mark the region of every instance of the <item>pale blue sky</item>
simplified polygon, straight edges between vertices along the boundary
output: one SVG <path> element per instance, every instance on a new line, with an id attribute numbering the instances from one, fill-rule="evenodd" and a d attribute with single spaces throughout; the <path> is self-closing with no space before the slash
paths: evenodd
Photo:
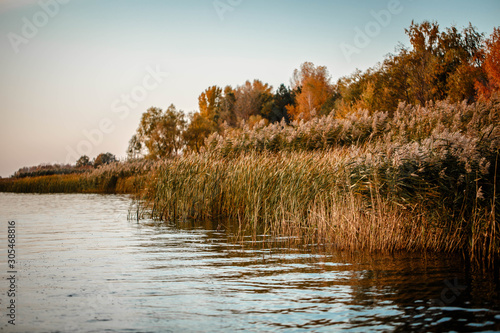
<path id="1" fill-rule="evenodd" d="M 197 110 L 197 96 L 210 85 L 241 85 L 247 80 L 260 79 L 276 88 L 282 83 L 288 84 L 294 69 L 306 61 L 328 67 L 333 80 L 353 72 L 356 68 L 365 69 L 376 64 L 400 42 L 409 45 L 403 30 L 413 21 L 436 20 L 443 28 L 454 24 L 460 28 L 471 23 L 489 36 L 495 26 L 500 26 L 500 1 L 377 0 L 315 1 L 281 0 L 187 0 L 170 1 L 93 0 L 1 0 L 0 5 L 0 139 L 0 176 L 9 176 L 19 168 L 44 163 L 73 163 L 81 152 L 93 157 L 102 152 L 109 152 L 124 158 L 128 141 L 135 131 L 141 115 L 150 105 L 165 108 L 172 103 L 186 112 Z M 368 43 L 347 59 L 341 49 L 342 44 L 355 46 L 356 29 L 365 30 L 371 23 L 376 25 Z M 384 24 L 377 23 L 372 13 L 388 9 L 392 3 L 397 9 Z M 217 11 L 215 4 L 229 6 L 227 11 Z M 135 98 L 127 104 L 122 98 L 134 94 Z M 159 72 L 155 80 L 150 71 Z M 28 29 L 32 23 L 37 31 Z"/>

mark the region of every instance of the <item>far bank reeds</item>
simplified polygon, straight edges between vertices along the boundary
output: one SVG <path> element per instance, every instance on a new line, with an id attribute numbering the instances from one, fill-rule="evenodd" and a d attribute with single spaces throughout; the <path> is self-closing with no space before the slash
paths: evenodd
<path id="1" fill-rule="evenodd" d="M 16 177 L 0 179 L 0 191 L 5 192 L 30 193 L 109 193 L 132 194 L 138 193 L 143 189 L 147 175 L 154 167 L 155 163 L 145 160 L 135 160 L 137 161 L 120 162 L 116 162 L 83 172 L 68 174 L 55 174 L 39 176 L 21 177 Z"/>

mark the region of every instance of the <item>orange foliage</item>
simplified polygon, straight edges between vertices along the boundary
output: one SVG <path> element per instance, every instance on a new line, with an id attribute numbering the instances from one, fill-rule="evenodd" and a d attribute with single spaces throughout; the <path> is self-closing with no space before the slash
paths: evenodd
<path id="1" fill-rule="evenodd" d="M 200 114 L 208 120 L 216 122 L 217 115 L 220 105 L 222 98 L 222 89 L 216 86 L 213 86 L 206 89 L 199 97 L 199 104 Z"/>
<path id="2" fill-rule="evenodd" d="M 482 80 L 476 82 L 476 88 L 480 97 L 487 100 L 493 93 L 500 91 L 500 28 L 495 28 L 489 39 L 485 41 L 484 58 L 483 67 L 486 77 Z"/>
<path id="3" fill-rule="evenodd" d="M 323 105 L 330 97 L 333 91 L 328 72 L 325 66 L 321 66 L 315 67 L 313 63 L 309 62 L 305 62 L 301 67 L 300 71 L 295 70 L 292 85 L 293 90 L 300 89 L 300 91 L 296 96 L 296 105 L 288 105 L 286 108 L 290 116 L 294 119 L 300 119 L 309 120 L 320 110 Z"/>

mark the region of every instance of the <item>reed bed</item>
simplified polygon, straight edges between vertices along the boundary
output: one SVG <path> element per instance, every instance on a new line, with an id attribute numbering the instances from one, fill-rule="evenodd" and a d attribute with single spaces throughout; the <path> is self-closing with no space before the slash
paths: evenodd
<path id="1" fill-rule="evenodd" d="M 155 163 L 147 160 L 134 160 L 136 161 L 116 162 L 100 166 L 96 169 L 91 169 L 83 173 L 63 174 L 23 177 L 16 177 L 4 179 L 0 179 L 0 191 L 5 192 L 30 193 L 120 193 L 135 194 L 139 192 L 143 189 L 146 182 L 147 175 L 155 168 Z"/>
<path id="2" fill-rule="evenodd" d="M 48 164 L 43 164 L 38 166 L 28 167 L 24 167 L 15 172 L 12 177 L 15 178 L 36 177 L 41 176 L 62 175 L 77 174 L 81 174 L 89 171 L 93 167 L 89 166 L 76 167 L 72 165 Z"/>
<path id="3" fill-rule="evenodd" d="M 69 175 L 51 175 L 20 178 L 9 178 L 0 180 L 0 190 L 3 192 L 30 193 L 67 193 L 86 192 L 87 187 L 83 180 L 84 180 L 84 176 L 81 174 L 71 174 Z"/>
<path id="4" fill-rule="evenodd" d="M 454 104 L 446 101 L 430 102 L 424 106 L 401 103 L 391 117 L 388 112 L 378 111 L 371 114 L 368 110 L 360 109 L 342 118 L 337 118 L 334 110 L 330 115 L 314 118 L 308 121 L 295 121 L 289 124 L 284 122 L 267 125 L 263 122 L 251 127 L 247 125 L 240 128 L 228 128 L 221 134 L 215 133 L 208 138 L 206 144 L 206 150 L 226 156 L 253 151 L 308 151 L 343 146 L 358 146 L 371 142 L 392 142 L 399 145 L 411 142 L 419 143 L 430 138 L 436 138 L 441 136 L 443 140 L 453 139 L 452 135 L 460 135 L 475 142 L 484 151 L 489 150 L 494 153 L 500 146 L 500 94 L 490 100 L 472 104 L 462 103 Z"/>
<path id="5" fill-rule="evenodd" d="M 361 250 L 390 252 L 402 250 L 411 251 L 462 252 L 473 261 L 491 264 L 500 258 L 500 211 L 498 193 L 498 181 L 500 174 L 500 96 L 475 104 L 439 102 L 418 106 L 401 104 L 394 113 L 359 111 L 341 119 L 335 118 L 334 114 L 304 122 L 282 123 L 225 130 L 208 138 L 204 151 L 159 161 L 139 160 L 112 163 L 86 173 L 0 180 L 0 191 L 52 193 L 58 192 L 111 193 L 137 193 L 142 206 L 137 207 L 137 217 L 147 210 L 156 219 L 164 221 L 212 220 L 231 230 L 235 225 L 242 234 L 257 236 L 286 237 L 292 241 L 354 251 Z"/>
<path id="6" fill-rule="evenodd" d="M 344 119 L 329 116 L 288 125 L 284 123 L 232 129 L 210 136 L 204 153 L 182 156 L 160 163 L 152 173 L 143 197 L 156 219 L 182 222 L 189 219 L 209 219 L 238 224 L 240 230 L 254 235 L 287 236 L 302 242 L 350 250 L 391 251 L 426 251 L 463 252 L 474 261 L 493 263 L 500 255 L 498 191 L 500 132 L 500 103 L 497 98 L 488 102 L 475 104 L 439 102 L 421 106 L 401 105 L 390 118 L 383 112 L 371 114 L 363 110 Z"/>
<path id="7" fill-rule="evenodd" d="M 249 153 L 234 157 L 222 157 L 215 155 L 190 155 L 166 162 L 158 168 L 145 195 L 154 217 L 161 220 L 184 221 L 191 219 L 205 219 L 218 220 L 222 223 L 236 223 L 244 234 L 292 237 L 308 244 L 321 244 L 339 249 L 381 251 L 421 251 L 426 250 L 452 252 L 466 250 L 469 255 L 493 257 L 498 255 L 499 238 L 495 232 L 497 225 L 489 207 L 477 207 L 471 212 L 462 212 L 461 217 L 436 193 L 434 186 L 423 186 L 413 192 L 414 199 L 409 199 L 394 192 L 407 193 L 408 189 L 395 186 L 389 191 L 387 181 L 381 179 L 375 168 L 354 166 L 351 160 L 367 154 L 366 148 L 355 151 L 351 149 L 342 149 L 320 152 Z"/>

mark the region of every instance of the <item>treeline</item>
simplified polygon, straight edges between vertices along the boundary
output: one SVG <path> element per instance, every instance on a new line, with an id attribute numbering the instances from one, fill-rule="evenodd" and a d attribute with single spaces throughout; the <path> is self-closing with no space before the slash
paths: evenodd
<path id="1" fill-rule="evenodd" d="M 282 85 L 276 90 L 257 79 L 236 88 L 211 86 L 199 95 L 199 111 L 187 117 L 173 105 L 164 110 L 152 107 L 143 114 L 137 131 L 130 141 L 127 162 L 97 164 L 83 156 L 74 168 L 88 168 L 88 172 L 77 175 L 57 175 L 0 180 L 0 191 L 29 192 L 68 192 L 137 193 L 142 211 L 162 221 L 178 221 L 207 219 L 224 224 L 235 223 L 241 231 L 255 235 L 288 236 L 300 242 L 350 250 L 462 252 L 474 262 L 482 262 L 498 268 L 500 257 L 500 202 L 498 195 L 500 166 L 500 28 L 487 38 L 470 26 L 460 31 L 453 27 L 441 31 L 436 23 L 411 24 L 406 31 L 412 47 L 399 47 L 398 52 L 385 58 L 383 62 L 364 72 L 357 72 L 332 84 L 326 67 L 305 63 L 294 72 L 290 88 Z"/>
<path id="2" fill-rule="evenodd" d="M 0 179 L 0 192 L 31 193 L 116 193 L 137 194 L 145 188 L 145 180 L 156 167 L 159 161 L 153 161 L 146 159 L 120 162 L 116 160 L 101 164 L 96 167 L 92 165 L 84 166 L 64 165 L 65 172 L 57 172 L 59 165 L 51 165 L 38 167 L 26 168 L 20 169 L 32 169 L 30 173 L 26 172 L 23 176 Z M 43 172 L 44 168 L 50 171 Z"/>
<path id="3" fill-rule="evenodd" d="M 424 105 L 431 101 L 447 100 L 451 102 L 462 102 L 473 103 L 480 100 L 487 100 L 500 90 L 500 29 L 496 28 L 488 38 L 471 25 L 460 30 L 454 26 L 441 30 L 437 23 L 425 22 L 419 24 L 413 23 L 405 30 L 410 42 L 410 47 L 399 45 L 396 52 L 385 57 L 383 61 L 363 72 L 357 71 L 332 83 L 327 68 L 307 62 L 294 71 L 290 88 L 282 83 L 275 92 L 272 86 L 259 80 L 249 81 L 236 88 L 212 86 L 203 91 L 199 97 L 199 111 L 186 116 L 172 105 L 165 110 L 152 107 L 143 114 L 136 133 L 129 142 L 128 158 L 148 157 L 153 159 L 174 156 L 186 151 L 201 152 L 206 140 L 212 133 L 222 133 L 229 128 L 251 127 L 260 123 L 266 125 L 280 122 L 305 121 L 323 116 L 328 116 L 340 119 L 356 114 L 360 110 L 366 110 L 370 115 L 378 111 L 385 111 L 391 118 L 402 101 L 407 105 Z"/>
<path id="4" fill-rule="evenodd" d="M 102 153 L 91 160 L 88 156 L 84 155 L 79 158 L 75 165 L 67 164 L 41 164 L 37 166 L 23 167 L 16 171 L 12 176 L 14 178 L 36 177 L 56 175 L 63 175 L 78 174 L 88 172 L 100 166 L 118 161 L 113 154 L 109 153 Z"/>

